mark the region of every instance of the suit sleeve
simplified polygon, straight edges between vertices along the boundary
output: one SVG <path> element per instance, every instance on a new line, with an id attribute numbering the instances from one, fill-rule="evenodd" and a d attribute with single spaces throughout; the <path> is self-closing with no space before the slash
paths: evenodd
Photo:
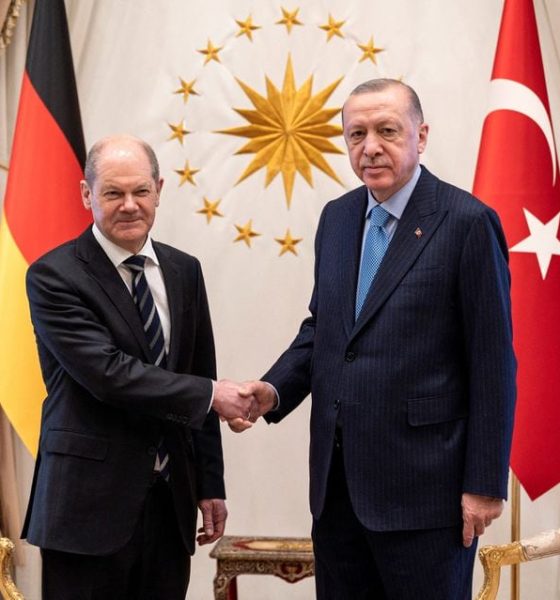
<path id="1" fill-rule="evenodd" d="M 44 379 L 49 394 L 56 389 L 61 379 L 67 375 L 98 401 L 127 410 L 133 410 L 165 420 L 168 415 L 182 415 L 191 427 L 200 427 L 206 418 L 212 383 L 208 378 L 194 375 L 177 374 L 144 362 L 118 346 L 111 332 L 99 316 L 85 300 L 83 294 L 65 272 L 47 261 L 38 261 L 29 268 L 27 275 L 27 289 L 32 319 L 37 339 Z"/>
<path id="2" fill-rule="evenodd" d="M 278 392 L 280 403 L 278 410 L 268 413 L 264 418 L 270 423 L 277 423 L 291 412 L 307 397 L 311 389 L 311 373 L 313 358 L 316 318 L 319 299 L 318 295 L 317 276 L 319 269 L 322 239 L 326 209 L 322 213 L 319 223 L 315 241 L 315 283 L 309 307 L 310 315 L 302 322 L 299 332 L 289 347 L 280 357 L 262 379 L 272 384 Z"/>
<path id="3" fill-rule="evenodd" d="M 197 494 L 199 499 L 225 498 L 224 473 L 224 468 L 221 437 L 218 415 L 214 410 L 210 410 L 205 419 L 203 427 L 199 430 L 192 430 L 196 459 Z M 196 328 L 193 373 L 197 375 L 215 380 L 216 374 L 215 349 L 210 315 L 204 281 L 200 266 L 198 266 L 197 298 L 198 310 L 198 322 Z"/>
<path id="4" fill-rule="evenodd" d="M 468 373 L 469 413 L 463 492 L 506 498 L 514 411 L 516 362 L 513 350 L 510 296 L 510 278 L 507 264 L 508 254 L 506 242 L 497 215 L 488 208 L 472 224 L 462 253 L 459 277 L 459 290 Z"/>

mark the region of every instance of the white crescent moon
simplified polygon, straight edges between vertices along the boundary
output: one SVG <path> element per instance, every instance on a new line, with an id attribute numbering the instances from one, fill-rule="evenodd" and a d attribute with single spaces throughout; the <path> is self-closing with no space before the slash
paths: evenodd
<path id="1" fill-rule="evenodd" d="M 556 180 L 557 159 L 553 132 L 550 118 L 542 101 L 530 88 L 516 81 L 505 79 L 493 79 L 490 85 L 490 98 L 488 114 L 495 111 L 502 110 L 511 110 L 523 114 L 535 122 L 539 127 L 543 133 L 547 141 L 550 151 L 553 169 L 553 186 Z"/>

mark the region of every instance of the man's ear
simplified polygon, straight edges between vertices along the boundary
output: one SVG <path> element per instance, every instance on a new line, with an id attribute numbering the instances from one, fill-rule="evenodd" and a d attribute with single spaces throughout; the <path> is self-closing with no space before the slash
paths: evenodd
<path id="1" fill-rule="evenodd" d="M 160 178 L 156 186 L 156 191 L 157 195 L 156 206 L 159 206 L 159 203 L 161 191 L 164 183 L 164 179 L 162 178 Z"/>
<path id="2" fill-rule="evenodd" d="M 86 210 L 91 210 L 91 191 L 88 184 L 85 180 L 80 180 L 80 189 L 83 206 L 84 206 Z"/>
<path id="3" fill-rule="evenodd" d="M 422 123 L 419 128 L 418 141 L 418 154 L 423 153 L 426 147 L 428 138 L 429 129 L 429 125 L 425 123 Z"/>

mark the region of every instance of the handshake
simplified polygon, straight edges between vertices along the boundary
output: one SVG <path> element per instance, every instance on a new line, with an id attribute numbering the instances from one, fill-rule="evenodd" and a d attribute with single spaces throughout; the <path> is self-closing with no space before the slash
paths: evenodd
<path id="1" fill-rule="evenodd" d="M 215 383 L 212 407 L 218 414 L 222 421 L 227 421 L 230 428 L 235 432 L 239 433 L 251 427 L 257 419 L 275 407 L 277 403 L 277 397 L 275 389 L 268 383 L 261 381 L 249 381 L 242 383 L 238 383 L 228 380 L 221 380 Z"/>

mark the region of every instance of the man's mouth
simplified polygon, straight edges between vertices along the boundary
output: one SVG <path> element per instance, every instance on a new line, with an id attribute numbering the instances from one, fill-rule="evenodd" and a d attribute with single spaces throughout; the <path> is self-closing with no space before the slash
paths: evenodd
<path id="1" fill-rule="evenodd" d="M 387 165 L 377 164 L 365 164 L 361 166 L 363 167 L 361 168 L 368 170 L 378 170 L 388 168 L 388 166 Z"/>

